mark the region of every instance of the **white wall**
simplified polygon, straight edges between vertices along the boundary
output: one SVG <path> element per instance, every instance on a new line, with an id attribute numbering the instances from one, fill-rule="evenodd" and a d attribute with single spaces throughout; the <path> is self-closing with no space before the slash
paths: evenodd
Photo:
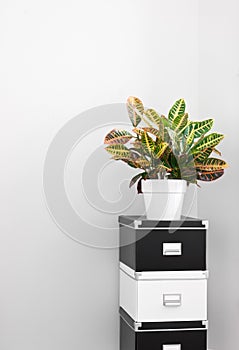
<path id="1" fill-rule="evenodd" d="M 200 6 L 201 22 L 198 28 L 198 1 L 184 0 L 143 0 L 100 1 L 44 0 L 40 2 L 27 0 L 19 1 L 10 0 L 0 2 L 0 40 L 1 50 L 0 61 L 1 77 L 0 81 L 2 126 L 0 139 L 2 152 L 1 183 L 0 287 L 0 346 L 2 350 L 47 350 L 57 349 L 112 350 L 118 348 L 117 283 L 117 250 L 102 250 L 85 247 L 72 241 L 59 230 L 50 217 L 43 198 L 42 173 L 45 154 L 52 139 L 64 123 L 87 108 L 114 102 L 124 102 L 127 96 L 132 94 L 143 98 L 147 105 L 157 106 L 164 112 L 177 97 L 184 97 L 194 118 L 217 112 L 217 127 L 230 135 L 230 143 L 225 141 L 223 146 L 225 157 L 232 163 L 236 156 L 235 127 L 227 121 L 235 118 L 238 75 L 237 57 L 234 53 L 236 4 L 230 9 L 219 6 L 221 18 L 227 10 L 230 21 L 224 18 L 224 26 L 214 12 L 214 0 L 210 5 L 203 0 Z M 212 223 L 211 242 L 217 249 L 211 249 L 211 292 L 215 282 L 216 291 L 211 293 L 210 303 L 212 323 L 210 341 L 215 350 L 235 347 L 236 342 L 234 328 L 227 323 L 232 313 L 233 321 L 238 317 L 232 303 L 238 302 L 236 295 L 238 283 L 228 275 L 238 262 L 236 248 L 237 238 L 231 201 L 233 188 L 228 185 L 235 181 L 235 173 L 231 169 L 226 178 L 214 186 L 204 186 L 200 194 L 203 204 L 202 214 L 207 217 L 210 210 Z M 232 227 L 228 230 L 225 219 L 225 206 L 229 208 Z M 226 309 L 221 276 L 230 301 L 230 308 Z M 217 29 L 221 34 L 225 51 L 219 42 L 208 40 L 217 36 Z M 211 16 L 215 19 L 214 35 L 209 29 Z M 224 52 L 229 49 L 230 55 L 226 57 Z M 229 238 L 225 241 L 225 230 Z M 229 254 L 233 259 L 225 260 Z M 218 305 L 223 307 L 219 314 Z M 201 61 L 199 73 L 199 56 Z"/>
<path id="2" fill-rule="evenodd" d="M 117 250 L 99 250 L 85 247 L 72 241 L 59 230 L 50 217 L 43 199 L 42 180 L 43 163 L 48 146 L 59 128 L 71 118 L 88 108 L 112 102 L 123 102 L 131 94 L 144 98 L 148 105 L 158 106 L 164 112 L 175 99 L 182 96 L 186 98 L 192 111 L 197 112 L 198 81 L 197 76 L 197 5 L 190 0 L 157 1 L 151 0 L 91 1 L 61 0 L 24 1 L 11 0 L 0 2 L 0 13 L 1 77 L 0 81 L 2 126 L 0 139 L 2 152 L 1 183 L 0 287 L 0 350 L 75 350 L 112 350 L 118 348 L 117 281 Z"/>
<path id="3" fill-rule="evenodd" d="M 238 249 L 239 245 L 238 212 L 237 200 L 239 193 L 237 185 L 238 177 L 238 153 L 239 149 L 238 138 L 238 130 L 239 68 L 239 24 L 238 20 L 239 4 L 237 0 L 221 1 L 211 1 L 199 0 L 199 34 L 199 60 L 200 64 L 199 77 L 199 110 L 201 117 L 211 116 L 215 118 L 215 130 L 225 133 L 226 137 L 219 148 L 223 153 L 223 157 L 228 161 L 230 168 L 226 171 L 226 175 L 219 181 L 212 184 L 204 185 L 200 191 L 199 198 L 200 215 L 210 218 L 209 241 L 209 265 L 210 271 L 209 294 L 209 317 L 210 321 L 209 344 L 210 349 L 217 350 L 233 350 L 238 347 L 239 337 L 238 329 L 239 323 L 239 281 L 238 274 L 239 258 Z"/>

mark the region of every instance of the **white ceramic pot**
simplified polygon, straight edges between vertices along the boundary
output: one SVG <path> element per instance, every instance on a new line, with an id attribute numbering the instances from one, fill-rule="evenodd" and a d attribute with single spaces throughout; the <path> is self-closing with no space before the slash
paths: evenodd
<path id="1" fill-rule="evenodd" d="M 181 216 L 184 197 L 185 191 L 186 193 L 187 184 L 185 180 L 180 180 L 172 179 L 166 180 L 154 179 L 142 181 L 142 188 L 144 199 L 146 211 L 147 218 L 153 220 L 180 220 Z"/>

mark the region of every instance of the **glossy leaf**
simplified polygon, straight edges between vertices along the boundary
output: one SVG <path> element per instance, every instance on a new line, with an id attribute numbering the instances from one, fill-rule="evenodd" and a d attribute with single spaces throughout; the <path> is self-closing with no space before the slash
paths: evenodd
<path id="1" fill-rule="evenodd" d="M 228 167 L 227 163 L 224 161 L 220 159 L 216 158 L 208 158 L 202 163 L 195 163 L 195 167 L 199 170 L 208 171 L 214 171 L 224 169 Z"/>
<path id="2" fill-rule="evenodd" d="M 190 124 L 188 127 L 188 132 L 186 140 L 186 144 L 189 146 L 191 146 L 193 142 L 195 137 L 194 124 Z"/>
<path id="3" fill-rule="evenodd" d="M 170 127 L 171 126 L 171 122 L 163 115 L 161 115 L 161 120 L 164 126 L 166 127 Z"/>
<path id="4" fill-rule="evenodd" d="M 145 147 L 145 148 L 149 153 L 153 152 L 154 148 L 155 148 L 155 144 L 153 140 L 147 133 L 147 132 L 144 131 L 144 132 L 141 138 L 142 143 Z"/>
<path id="5" fill-rule="evenodd" d="M 127 101 L 127 108 L 129 117 L 133 126 L 135 127 L 140 123 L 141 119 L 141 117 L 144 111 L 144 107 L 142 102 L 139 98 L 131 96 L 130 96 Z"/>
<path id="6" fill-rule="evenodd" d="M 225 161 L 211 156 L 212 152 L 222 155 L 216 148 L 224 136 L 217 133 L 207 134 L 213 125 L 213 119 L 193 122 L 189 120 L 188 115 L 185 111 L 186 107 L 183 99 L 176 101 L 170 110 L 167 118 L 159 114 L 153 109 L 149 109 L 145 111 L 141 100 L 135 97 L 129 97 L 127 101 L 127 106 L 130 119 L 134 127 L 132 135 L 129 131 L 112 129 L 105 137 L 106 150 L 112 155 L 113 159 L 122 161 L 133 168 L 143 169 L 144 172 L 135 176 L 131 182 L 131 186 L 136 183 L 137 187 L 138 193 L 142 193 L 141 184 L 142 180 L 163 178 L 167 177 L 173 179 L 184 179 L 189 183 L 197 183 L 197 180 L 208 181 L 214 181 L 222 176 L 227 165 Z M 138 126 L 141 121 L 144 127 Z"/>
<path id="7" fill-rule="evenodd" d="M 148 133 L 152 133 L 151 134 L 157 137 L 159 137 L 159 130 L 156 129 L 152 127 L 151 128 L 149 127 L 145 127 L 141 128 L 144 129 L 142 130 Z"/>
<path id="8" fill-rule="evenodd" d="M 195 155 L 194 154 L 194 158 L 195 162 L 202 162 L 208 158 L 213 151 L 213 148 L 211 147 L 207 148 L 206 148 L 202 151 Z"/>
<path id="9" fill-rule="evenodd" d="M 186 127 L 188 123 L 188 115 L 186 112 L 185 114 L 176 116 L 173 121 L 172 125 L 173 129 L 177 132 L 180 131 Z"/>
<path id="10" fill-rule="evenodd" d="M 161 119 L 159 125 L 158 124 L 159 137 L 166 142 L 169 142 L 169 136 L 167 131 L 168 130 L 166 129 L 171 127 L 171 123 L 165 116 L 161 115 Z"/>
<path id="11" fill-rule="evenodd" d="M 220 142 L 224 137 L 224 135 L 216 133 L 212 133 L 212 134 L 206 136 L 194 145 L 191 150 L 193 154 L 196 154 L 205 150 L 205 149 L 213 147 L 213 148 L 220 143 Z"/>
<path id="12" fill-rule="evenodd" d="M 134 152 L 131 148 L 127 157 L 124 156 L 114 155 L 112 158 L 116 160 L 120 160 L 126 163 L 130 166 L 134 168 L 140 168 L 139 163 L 138 165 L 137 161 L 140 157 L 140 155 L 136 152 Z"/>
<path id="13" fill-rule="evenodd" d="M 158 126 L 160 125 L 161 121 L 161 116 L 153 109 L 147 109 L 144 113 L 146 117 L 147 118 L 152 122 Z"/>
<path id="14" fill-rule="evenodd" d="M 216 180 L 221 177 L 224 173 L 224 172 L 223 168 L 222 170 L 212 171 L 198 171 L 197 174 L 197 179 L 203 181 L 212 181 Z"/>
<path id="15" fill-rule="evenodd" d="M 139 157 L 136 161 L 137 166 L 141 168 L 145 169 L 150 166 L 150 161 L 143 157 Z"/>
<path id="16" fill-rule="evenodd" d="M 192 122 L 193 126 L 194 126 L 195 138 L 197 138 L 201 137 L 201 136 L 206 134 L 212 128 L 214 121 L 213 119 L 206 119 L 208 120 Z"/>
<path id="17" fill-rule="evenodd" d="M 129 158 L 130 156 L 130 152 L 127 147 L 121 144 L 117 144 L 113 145 L 110 145 L 106 147 L 107 152 L 109 152 L 112 156 L 117 157 L 121 159 L 125 158 Z"/>
<path id="18" fill-rule="evenodd" d="M 107 144 L 124 144 L 128 142 L 133 136 L 128 131 L 122 130 L 113 129 L 105 136 L 104 143 Z"/>
<path id="19" fill-rule="evenodd" d="M 136 133 L 137 135 L 142 136 L 142 135 L 144 132 L 142 129 L 138 128 L 134 128 L 132 131 Z"/>
<path id="20" fill-rule="evenodd" d="M 155 158 L 161 158 L 161 157 L 164 153 L 168 146 L 168 143 L 164 142 L 160 142 L 162 143 L 157 144 L 154 150 L 154 154 Z"/>
<path id="21" fill-rule="evenodd" d="M 172 122 L 174 121 L 174 119 L 181 115 L 184 115 L 186 107 L 186 105 L 184 99 L 180 99 L 176 101 L 170 110 L 168 115 L 168 119 Z"/>

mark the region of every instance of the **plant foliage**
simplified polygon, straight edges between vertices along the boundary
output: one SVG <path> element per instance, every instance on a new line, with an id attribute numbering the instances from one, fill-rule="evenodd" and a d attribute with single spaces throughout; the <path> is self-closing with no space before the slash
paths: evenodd
<path id="1" fill-rule="evenodd" d="M 170 109 L 168 114 L 168 118 L 160 114 L 153 109 L 145 109 L 143 103 L 139 98 L 130 96 L 127 101 L 127 108 L 129 117 L 133 127 L 133 134 L 126 130 L 111 130 L 105 137 L 104 143 L 107 145 L 106 149 L 111 155 L 113 159 L 122 161 L 131 167 L 141 169 L 141 172 L 134 176 L 130 183 L 130 187 L 137 183 L 137 187 L 139 194 L 141 191 L 141 181 L 148 179 L 166 178 L 173 179 L 184 179 L 189 183 L 193 183 L 197 184 L 197 180 L 206 181 L 212 181 L 221 177 L 224 173 L 224 169 L 228 166 L 226 162 L 218 158 L 210 157 L 212 153 L 222 155 L 215 147 L 222 141 L 224 135 L 217 133 L 208 133 L 211 129 L 214 123 L 213 119 L 209 119 L 202 121 L 190 121 L 188 113 L 186 113 L 186 105 L 184 99 L 177 100 Z"/>

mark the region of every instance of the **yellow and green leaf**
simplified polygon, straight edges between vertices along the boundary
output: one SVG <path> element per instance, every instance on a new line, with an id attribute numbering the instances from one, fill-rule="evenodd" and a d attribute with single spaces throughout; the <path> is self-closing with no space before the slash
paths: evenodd
<path id="1" fill-rule="evenodd" d="M 180 99 L 176 101 L 170 110 L 168 115 L 168 119 L 172 122 L 174 121 L 174 119 L 181 115 L 184 115 L 186 107 L 186 105 L 184 99 Z"/>
<path id="2" fill-rule="evenodd" d="M 107 152 L 108 152 L 114 157 L 118 157 L 118 159 L 130 158 L 130 153 L 131 153 L 127 147 L 122 144 L 113 144 L 115 145 L 110 145 L 105 148 Z"/>
<path id="3" fill-rule="evenodd" d="M 133 136 L 127 131 L 123 130 L 119 130 L 113 129 L 105 136 L 104 143 L 107 144 L 124 144 L 128 142 Z"/>
<path id="4" fill-rule="evenodd" d="M 159 130 L 156 129 L 152 127 L 151 128 L 149 127 L 144 127 L 142 128 L 145 132 L 150 133 L 155 136 L 158 137 L 159 137 Z"/>
<path id="5" fill-rule="evenodd" d="M 216 158 L 208 158 L 202 163 L 195 163 L 195 167 L 199 170 L 206 171 L 215 171 L 227 168 L 228 166 L 228 164 L 223 160 Z"/>
<path id="6" fill-rule="evenodd" d="M 167 131 L 167 128 L 170 128 L 171 124 L 166 117 L 162 115 L 161 117 L 161 121 L 159 125 L 159 135 L 161 139 L 167 142 L 169 142 L 170 138 L 169 139 L 169 135 Z"/>
<path id="7" fill-rule="evenodd" d="M 214 121 L 213 119 L 206 119 L 208 120 L 200 121 L 192 122 L 192 123 L 194 126 L 195 138 L 197 138 L 201 137 L 201 136 L 206 134 L 212 128 Z"/>
<path id="8" fill-rule="evenodd" d="M 142 129 L 138 128 L 134 128 L 132 131 L 136 133 L 137 135 L 142 136 L 142 135 L 144 132 Z"/>
<path id="9" fill-rule="evenodd" d="M 213 147 L 208 147 L 210 148 L 206 148 L 200 152 L 198 154 L 194 155 L 194 158 L 195 162 L 202 162 L 208 158 L 213 151 Z"/>
<path id="10" fill-rule="evenodd" d="M 188 113 L 184 113 L 186 114 L 176 116 L 173 121 L 172 124 L 173 129 L 177 132 L 181 131 L 183 129 L 187 126 L 188 122 Z"/>
<path id="11" fill-rule="evenodd" d="M 143 135 L 142 133 L 141 141 L 145 148 L 150 154 L 154 151 L 155 145 L 155 143 L 153 139 L 149 136 L 147 132 L 144 131 Z"/>
<path id="12" fill-rule="evenodd" d="M 141 119 L 141 117 L 144 111 L 144 107 L 142 102 L 139 98 L 131 96 L 127 99 L 127 108 L 129 117 L 133 126 L 135 127 L 140 123 Z"/>
<path id="13" fill-rule="evenodd" d="M 212 147 L 213 148 L 220 143 L 220 142 L 224 137 L 224 135 L 216 133 L 213 133 L 206 136 L 200 140 L 192 147 L 191 151 L 193 154 L 197 154 L 204 151 L 204 150 Z"/>
<path id="14" fill-rule="evenodd" d="M 160 125 L 161 121 L 161 116 L 153 109 L 147 109 L 144 113 L 144 114 L 148 120 L 149 119 L 152 122 L 158 126 Z"/>
<path id="15" fill-rule="evenodd" d="M 168 146 L 168 143 L 164 142 L 159 142 L 161 143 L 157 144 L 154 150 L 154 156 L 155 158 L 159 158 L 163 155 L 166 150 Z"/>
<path id="16" fill-rule="evenodd" d="M 191 146 L 194 140 L 195 137 L 194 126 L 195 128 L 194 124 L 190 124 L 189 127 L 188 135 L 187 136 L 186 141 L 187 145 Z"/>
<path id="17" fill-rule="evenodd" d="M 140 157 L 136 160 L 136 165 L 137 163 L 138 167 L 145 169 L 150 166 L 150 162 L 145 158 L 144 157 Z"/>

